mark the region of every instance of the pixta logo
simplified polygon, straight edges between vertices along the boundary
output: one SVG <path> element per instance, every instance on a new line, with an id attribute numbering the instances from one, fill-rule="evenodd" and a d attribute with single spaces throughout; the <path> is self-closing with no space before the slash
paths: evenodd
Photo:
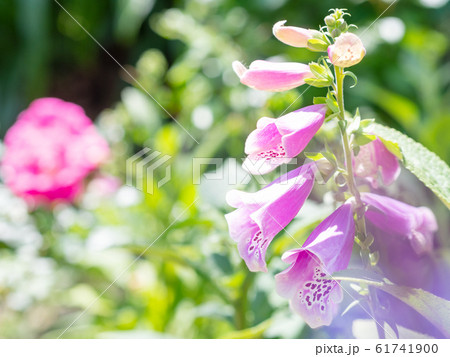
<path id="1" fill-rule="evenodd" d="M 155 185 L 159 188 L 161 187 L 171 179 L 171 166 L 167 162 L 173 158 L 169 155 L 165 155 L 158 151 L 145 148 L 126 160 L 126 184 L 135 187 L 139 190 L 153 195 Z M 162 175 L 163 167 L 165 167 L 165 171 Z"/>

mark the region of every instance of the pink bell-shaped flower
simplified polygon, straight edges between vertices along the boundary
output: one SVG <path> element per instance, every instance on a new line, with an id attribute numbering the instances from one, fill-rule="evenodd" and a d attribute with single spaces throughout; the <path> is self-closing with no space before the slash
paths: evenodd
<path id="1" fill-rule="evenodd" d="M 437 224 L 435 216 L 429 208 L 425 207 L 415 207 L 391 198 L 371 193 L 363 193 L 361 196 L 362 201 L 368 206 L 365 216 L 374 225 L 387 232 L 395 233 L 408 239 L 414 250 L 418 254 L 432 251 L 434 234 L 437 230 Z"/>
<path id="2" fill-rule="evenodd" d="M 240 79 L 241 83 L 255 89 L 260 90 L 279 92 L 295 88 L 305 84 L 305 79 L 313 76 L 308 65 L 300 63 L 290 62 L 272 62 L 261 60 L 256 60 L 249 65 L 251 66 L 247 69 L 243 64 L 238 61 L 233 61 L 233 69 Z"/>
<path id="3" fill-rule="evenodd" d="M 396 156 L 386 149 L 386 148 L 379 138 L 365 145 L 360 147 L 360 150 L 357 156 L 353 157 L 353 167 L 355 176 L 363 178 L 369 181 L 374 188 L 378 188 L 377 180 L 379 171 L 380 171 L 382 180 L 385 185 L 390 185 L 396 180 L 400 173 L 401 169 Z"/>
<path id="4" fill-rule="evenodd" d="M 330 325 L 338 309 L 338 304 L 343 300 L 343 294 L 340 285 L 334 280 L 323 278 L 347 267 L 351 256 L 355 227 L 353 216 L 353 203 L 347 202 L 340 207 L 316 227 L 304 244 L 302 248 L 289 251 L 284 254 L 282 258 L 284 262 L 292 264 L 289 268 L 276 275 L 276 290 L 280 296 L 289 299 L 291 308 L 302 317 L 310 327 L 315 328 L 325 325 Z"/>
<path id="5" fill-rule="evenodd" d="M 257 124 L 257 129 L 252 132 L 248 137 L 245 144 L 245 152 L 248 156 L 242 167 L 250 173 L 259 175 L 268 173 L 280 165 L 288 162 L 302 151 L 320 128 L 324 122 L 326 110 L 326 106 L 321 104 L 309 106 L 295 111 L 276 119 L 264 117 L 259 120 Z"/>
<path id="6" fill-rule="evenodd" d="M 259 191 L 251 193 L 235 190 L 229 191 L 226 198 L 228 204 L 238 209 L 224 216 L 228 223 L 231 238 L 237 242 L 240 255 L 246 263 L 250 271 L 267 271 L 265 259 L 266 250 L 273 238 L 291 222 L 303 205 L 312 190 L 316 168 L 315 163 L 308 163 L 283 175 Z"/>
<path id="7" fill-rule="evenodd" d="M 290 26 L 284 26 L 286 20 L 282 21 L 278 21 L 273 27 L 273 33 L 276 38 L 280 41 L 288 45 L 295 47 L 303 48 L 307 47 L 307 41 L 313 37 L 311 31 L 303 28 Z"/>

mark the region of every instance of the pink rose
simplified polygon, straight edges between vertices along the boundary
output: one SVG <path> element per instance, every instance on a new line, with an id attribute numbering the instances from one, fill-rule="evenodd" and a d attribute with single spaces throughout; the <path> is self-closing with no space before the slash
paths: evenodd
<path id="1" fill-rule="evenodd" d="M 41 98 L 32 102 L 28 108 L 20 114 L 16 122 L 8 131 L 5 138 L 5 152 L 2 162 L 2 171 L 5 183 L 17 195 L 24 198 L 32 205 L 59 201 L 72 202 L 81 191 L 83 180 L 88 174 L 99 166 L 109 155 L 109 148 L 107 142 L 100 136 L 95 127 L 80 106 L 54 98 Z"/>

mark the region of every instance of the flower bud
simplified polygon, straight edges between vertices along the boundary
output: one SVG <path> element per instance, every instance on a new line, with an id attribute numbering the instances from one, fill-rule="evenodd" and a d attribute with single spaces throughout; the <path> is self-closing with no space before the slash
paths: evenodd
<path id="1" fill-rule="evenodd" d="M 331 36 L 334 38 L 338 37 L 339 35 L 340 37 L 341 31 L 342 30 L 336 29 L 335 29 L 331 31 Z"/>
<path id="2" fill-rule="evenodd" d="M 303 28 L 290 26 L 284 26 L 287 20 L 283 20 L 276 23 L 273 27 L 273 33 L 276 38 L 280 41 L 286 44 L 294 47 L 298 47 L 302 48 L 307 47 L 307 42 L 312 36 L 311 31 Z"/>
<path id="3" fill-rule="evenodd" d="M 248 69 L 241 63 L 238 61 L 234 61 L 232 65 L 235 73 L 239 76 L 241 83 L 255 89 L 259 90 L 274 91 L 276 92 L 289 90 L 305 84 L 305 79 L 313 76 L 308 65 L 300 63 L 282 62 L 271 62 L 262 60 L 258 60 L 251 63 Z"/>
<path id="4" fill-rule="evenodd" d="M 345 20 L 341 19 L 340 18 L 337 22 L 336 26 L 340 31 L 345 32 L 348 30 L 348 25 Z"/>
<path id="5" fill-rule="evenodd" d="M 358 63 L 362 60 L 365 55 L 366 51 L 359 37 L 352 33 L 346 33 L 341 35 L 336 39 L 335 44 L 328 47 L 328 55 L 330 60 L 333 65 L 340 67 L 349 67 L 354 65 Z"/>
<path id="6" fill-rule="evenodd" d="M 335 18 L 331 15 L 327 15 L 329 16 L 326 16 L 324 20 L 326 25 L 330 27 L 334 27 L 336 23 L 336 22 Z"/>

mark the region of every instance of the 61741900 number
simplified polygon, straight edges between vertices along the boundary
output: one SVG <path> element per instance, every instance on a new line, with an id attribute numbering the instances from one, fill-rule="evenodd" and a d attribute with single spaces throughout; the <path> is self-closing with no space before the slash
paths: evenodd
<path id="1" fill-rule="evenodd" d="M 392 343 L 394 344 L 377 344 L 375 349 L 376 353 L 398 353 L 400 352 L 412 354 L 415 353 L 432 353 L 434 354 L 438 352 L 438 344 L 398 344 Z"/>

